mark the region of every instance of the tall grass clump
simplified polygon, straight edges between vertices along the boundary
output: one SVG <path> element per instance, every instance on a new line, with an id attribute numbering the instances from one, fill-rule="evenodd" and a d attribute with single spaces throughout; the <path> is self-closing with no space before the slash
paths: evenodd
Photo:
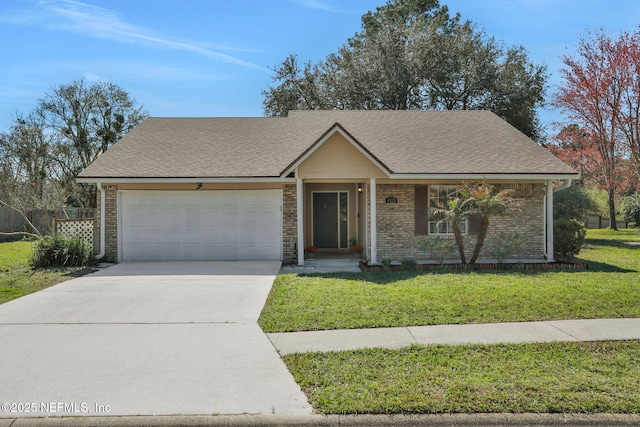
<path id="1" fill-rule="evenodd" d="M 93 254 L 93 248 L 86 241 L 79 238 L 71 237 L 66 237 L 59 234 L 52 236 L 46 236 L 40 239 L 35 243 L 33 252 L 30 262 L 33 267 L 77 267 L 90 265 L 95 262 L 95 258 Z"/>

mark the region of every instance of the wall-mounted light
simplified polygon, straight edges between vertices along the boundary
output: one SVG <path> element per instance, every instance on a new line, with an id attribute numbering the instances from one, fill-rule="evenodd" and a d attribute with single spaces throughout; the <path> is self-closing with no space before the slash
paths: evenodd
<path id="1" fill-rule="evenodd" d="M 196 190 L 198 190 L 202 188 L 203 184 L 200 182 L 201 183 L 197 183 Z"/>
<path id="2" fill-rule="evenodd" d="M 357 192 L 358 191 L 360 193 L 362 193 L 363 190 L 362 187 L 358 186 Z"/>

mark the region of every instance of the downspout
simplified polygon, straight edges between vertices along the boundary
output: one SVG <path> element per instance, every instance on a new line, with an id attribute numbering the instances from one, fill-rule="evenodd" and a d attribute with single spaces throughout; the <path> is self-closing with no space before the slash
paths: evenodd
<path id="1" fill-rule="evenodd" d="M 544 249 L 543 254 L 546 259 L 548 255 L 547 246 L 547 204 L 546 189 L 546 185 L 543 187 L 544 189 L 543 204 L 543 227 L 544 245 Z"/>
<path id="2" fill-rule="evenodd" d="M 563 183 L 563 184 L 559 186 L 554 188 L 553 191 L 554 193 L 568 188 L 570 187 L 572 183 L 572 179 L 568 179 L 568 180 Z"/>
<path id="3" fill-rule="evenodd" d="M 546 225 L 547 228 L 546 233 L 546 239 L 547 261 L 550 262 L 554 262 L 554 248 L 553 231 L 554 227 L 553 210 L 553 193 L 554 195 L 553 181 L 547 179 L 546 184 L 546 218 L 547 216 Z"/>
<path id="4" fill-rule="evenodd" d="M 106 200 L 105 191 L 103 187 L 102 187 L 101 183 L 97 183 L 97 188 L 100 193 L 100 253 L 94 257 L 98 260 L 102 259 L 105 255 L 105 244 L 106 232 L 105 227 L 106 219 L 105 204 L 106 206 L 105 198 Z"/>

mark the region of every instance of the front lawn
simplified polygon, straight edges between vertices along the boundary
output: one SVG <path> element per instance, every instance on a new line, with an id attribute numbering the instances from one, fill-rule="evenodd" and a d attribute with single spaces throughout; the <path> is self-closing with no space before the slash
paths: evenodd
<path id="1" fill-rule="evenodd" d="M 624 243 L 640 241 L 637 229 L 617 232 L 606 230 L 590 230 L 580 259 L 589 263 L 589 270 L 576 272 L 447 272 L 429 273 L 407 272 L 383 272 L 278 276 L 259 320 L 260 325 L 267 332 L 354 328 L 527 321 L 591 318 L 640 317 L 640 247 Z"/>
<path id="2" fill-rule="evenodd" d="M 0 243 L 0 304 L 40 290 L 51 286 L 66 280 L 83 275 L 91 270 L 82 268 L 64 268 L 34 269 L 29 266 L 29 259 L 33 249 L 34 241 L 21 241 Z"/>
<path id="3" fill-rule="evenodd" d="M 457 346 L 413 346 L 398 350 L 375 349 L 332 353 L 316 353 L 285 355 L 285 362 L 317 411 L 324 413 L 617 413 L 640 413 L 640 341 L 622 342 L 519 344 L 485 346 L 481 345 Z"/>

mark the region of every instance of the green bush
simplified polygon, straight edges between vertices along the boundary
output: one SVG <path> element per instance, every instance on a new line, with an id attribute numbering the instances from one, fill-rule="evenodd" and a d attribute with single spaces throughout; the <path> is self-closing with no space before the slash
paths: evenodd
<path id="1" fill-rule="evenodd" d="M 595 192 L 589 192 L 580 182 L 575 184 L 564 190 L 554 194 L 553 205 L 554 219 L 571 218 L 584 221 L 589 213 L 600 212 L 600 206 L 598 201 L 594 198 Z M 605 212 L 607 212 L 608 206 L 605 200 Z"/>
<path id="2" fill-rule="evenodd" d="M 523 234 L 516 231 L 512 233 L 505 232 L 501 232 L 491 238 L 490 243 L 493 249 L 493 253 L 499 264 L 503 264 L 508 257 L 520 254 L 522 249 L 528 238 Z"/>
<path id="3" fill-rule="evenodd" d="M 454 239 L 450 239 L 439 237 L 429 236 L 431 237 L 419 236 L 416 239 L 418 245 L 422 251 L 438 260 L 440 265 L 442 265 L 447 255 L 452 254 L 456 246 L 456 242 Z"/>
<path id="4" fill-rule="evenodd" d="M 59 234 L 52 236 L 46 236 L 38 240 L 34 246 L 34 250 L 31 259 L 31 265 L 34 267 L 50 267 L 73 266 L 85 266 L 93 264 L 95 260 L 93 253 L 93 248 L 84 240 L 77 238 L 70 238 Z"/>
<path id="5" fill-rule="evenodd" d="M 554 231 L 554 255 L 557 260 L 567 260 L 578 254 L 583 244 L 586 234 L 586 230 L 583 224 L 573 219 L 562 219 L 554 221 L 553 225 Z"/>
<path id="6" fill-rule="evenodd" d="M 635 222 L 637 226 L 640 222 L 640 193 L 636 193 L 623 199 L 624 210 L 624 216 L 627 221 Z"/>

